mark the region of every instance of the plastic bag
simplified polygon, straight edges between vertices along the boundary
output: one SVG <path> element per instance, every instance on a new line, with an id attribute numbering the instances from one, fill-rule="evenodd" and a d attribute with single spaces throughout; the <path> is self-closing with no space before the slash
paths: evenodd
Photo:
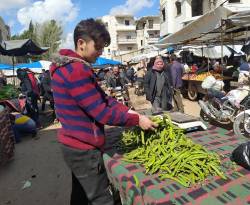
<path id="1" fill-rule="evenodd" d="M 214 84 L 213 84 L 211 88 L 217 91 L 222 91 L 224 87 L 224 82 L 220 80 L 216 80 Z"/>
<path id="2" fill-rule="evenodd" d="M 215 80 L 214 76 L 211 75 L 211 76 L 206 77 L 202 83 L 201 86 L 203 89 L 209 89 L 213 86 L 216 81 L 216 78 Z"/>
<path id="3" fill-rule="evenodd" d="M 238 146 L 232 153 L 231 160 L 235 162 L 239 165 L 249 170 L 250 170 L 250 142 L 246 142 L 248 143 L 244 143 Z"/>

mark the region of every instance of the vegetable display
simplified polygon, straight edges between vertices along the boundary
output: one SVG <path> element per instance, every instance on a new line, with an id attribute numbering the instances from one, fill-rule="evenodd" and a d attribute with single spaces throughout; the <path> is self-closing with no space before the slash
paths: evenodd
<path id="1" fill-rule="evenodd" d="M 159 117 L 152 117 L 152 120 L 158 124 L 156 131 L 143 131 L 138 128 L 124 132 L 121 140 L 117 146 L 125 152 L 123 160 L 129 162 L 142 164 L 145 167 L 146 173 L 153 174 L 158 173 L 160 179 L 172 179 L 178 182 L 184 186 L 188 187 L 194 184 L 203 182 L 208 176 L 219 176 L 225 179 L 225 177 L 220 167 L 221 164 L 219 155 L 213 152 L 210 152 L 201 145 L 195 143 L 183 133 L 183 130 L 174 126 L 168 117 L 164 116 L 163 118 Z"/>
<path id="2" fill-rule="evenodd" d="M 0 88 L 0 100 L 8 99 L 17 98 L 19 93 L 17 89 L 12 85 L 7 85 Z"/>

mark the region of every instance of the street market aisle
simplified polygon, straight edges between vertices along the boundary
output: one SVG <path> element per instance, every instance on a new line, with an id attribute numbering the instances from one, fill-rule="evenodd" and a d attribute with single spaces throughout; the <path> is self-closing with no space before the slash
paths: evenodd
<path id="1" fill-rule="evenodd" d="M 14 160 L 9 163 L 5 166 L 0 168 L 0 205 L 68 205 L 70 196 L 71 184 L 71 176 L 69 171 L 65 164 L 61 154 L 60 146 L 57 142 L 56 135 L 56 129 L 58 126 L 53 125 L 46 129 L 39 131 L 38 136 L 41 137 L 37 140 L 32 139 L 30 136 L 26 136 L 16 147 Z M 23 189 L 24 184 L 28 187 Z"/>
<path id="2" fill-rule="evenodd" d="M 109 144 L 107 144 L 107 152 L 111 152 L 104 155 L 104 163 L 111 181 L 120 192 L 122 200 L 127 205 L 138 204 L 157 204 L 166 205 L 174 204 L 178 205 L 189 204 L 205 205 L 242 204 L 250 204 L 250 172 L 247 170 L 238 166 L 237 167 L 238 172 L 232 171 L 232 168 L 227 168 L 226 173 L 227 179 L 225 180 L 218 177 L 212 177 L 202 185 L 198 185 L 190 188 L 186 188 L 172 180 L 160 180 L 157 174 L 151 175 L 144 175 L 145 169 L 138 164 L 128 163 L 122 161 L 122 156 L 117 154 L 113 155 L 115 153 L 114 149 L 114 145 L 118 140 L 116 128 L 111 128 L 107 133 L 109 140 Z M 229 158 L 233 149 L 242 143 L 248 140 L 245 138 L 238 138 L 230 131 L 220 128 L 214 126 L 210 126 L 209 130 L 205 131 L 195 132 L 189 135 L 195 142 L 204 145 L 208 150 L 216 152 L 223 155 L 222 163 L 226 166 L 230 166 L 230 160 Z"/>

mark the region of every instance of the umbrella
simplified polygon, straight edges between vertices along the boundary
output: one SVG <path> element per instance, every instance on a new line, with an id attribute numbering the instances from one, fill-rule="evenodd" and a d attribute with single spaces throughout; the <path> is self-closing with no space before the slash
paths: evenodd
<path id="1" fill-rule="evenodd" d="M 3 41 L 0 45 L 0 52 L 2 55 L 15 56 L 23 56 L 28 54 L 33 55 L 39 55 L 47 51 L 49 49 L 47 48 L 42 48 L 38 46 L 30 39 L 25 39 L 23 40 L 17 40 Z"/>
<path id="2" fill-rule="evenodd" d="M 96 62 L 91 66 L 96 67 L 107 65 L 117 65 L 121 64 L 121 62 L 105 58 L 101 57 L 98 57 L 96 61 Z"/>
<path id="3" fill-rule="evenodd" d="M 24 56 L 28 54 L 33 55 L 39 55 L 47 51 L 49 49 L 47 48 L 42 48 L 38 46 L 30 39 L 25 39 L 23 40 L 18 40 L 2 41 L 2 43 L 0 45 L 0 53 L 3 55 L 12 56 L 13 68 L 13 75 L 15 74 L 14 69 L 14 56 Z M 13 81 L 15 85 L 15 78 L 13 78 L 14 81 Z"/>

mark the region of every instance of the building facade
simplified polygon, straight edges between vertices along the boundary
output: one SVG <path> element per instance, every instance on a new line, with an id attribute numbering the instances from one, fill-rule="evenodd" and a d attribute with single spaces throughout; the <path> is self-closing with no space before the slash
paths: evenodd
<path id="1" fill-rule="evenodd" d="M 116 16 L 107 15 L 100 18 L 106 26 L 110 34 L 111 38 L 111 43 L 108 47 L 104 48 L 103 56 L 107 58 L 115 59 L 121 61 L 126 62 L 130 60 L 134 56 L 140 53 L 140 49 L 158 42 L 160 35 L 160 20 L 159 16 L 146 16 L 139 19 L 135 20 L 134 16 L 130 15 L 114 15 Z"/>
<path id="2" fill-rule="evenodd" d="M 135 20 L 133 16 L 129 15 L 119 15 L 113 16 L 107 15 L 109 16 L 103 16 L 101 19 L 106 26 L 110 34 L 111 38 L 111 43 L 108 47 L 104 48 L 104 50 L 103 55 L 108 58 L 113 58 L 117 56 L 120 56 L 138 49 L 137 42 L 137 38 Z"/>
<path id="3" fill-rule="evenodd" d="M 158 16 L 144 16 L 146 17 L 142 17 L 136 21 L 137 40 L 138 49 L 141 49 L 154 44 L 157 43 L 160 37 L 160 17 Z"/>
<path id="4" fill-rule="evenodd" d="M 160 36 L 163 37 L 176 32 L 192 21 L 197 19 L 198 18 L 202 15 L 215 8 L 222 4 L 232 6 L 236 5 L 239 7 L 244 7 L 244 5 L 250 5 L 250 0 L 228 0 L 226 3 L 225 0 L 160 0 Z"/>

